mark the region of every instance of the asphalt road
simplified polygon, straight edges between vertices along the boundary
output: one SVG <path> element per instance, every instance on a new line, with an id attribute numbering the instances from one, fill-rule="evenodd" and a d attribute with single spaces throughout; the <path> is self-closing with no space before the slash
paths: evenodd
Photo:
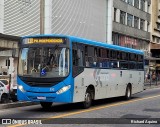
<path id="1" fill-rule="evenodd" d="M 160 121 L 160 87 L 155 89 L 150 89 L 138 94 L 134 95 L 131 100 L 127 101 L 126 101 L 121 98 L 107 99 L 95 101 L 92 107 L 88 109 L 81 109 L 81 104 L 54 104 L 52 108 L 50 110 L 46 111 L 43 110 L 40 105 L 35 105 L 31 106 L 14 108 L 8 109 L 4 109 L 0 111 L 0 118 L 11 118 L 15 119 L 15 118 L 19 119 L 23 118 L 25 119 L 29 118 L 29 119 L 33 118 L 38 120 L 38 118 L 43 118 L 42 123 L 48 123 L 49 124 L 44 124 L 47 126 L 58 127 L 62 126 L 65 127 L 80 127 L 95 127 L 100 126 L 104 127 L 108 126 L 110 127 L 114 126 L 123 127 L 139 127 L 152 126 L 159 127 L 160 125 L 160 124 L 142 124 L 146 118 L 149 118 L 149 122 L 153 122 L 156 123 L 157 120 L 159 120 Z M 140 124 L 134 124 L 128 123 L 132 121 L 130 120 L 135 120 L 132 122 L 143 122 Z M 19 126 L 23 126 L 21 125 L 18 124 L 14 125 L 9 125 L 14 127 Z M 32 125 L 33 126 L 44 126 L 44 125 Z M 61 118 L 56 121 L 55 118 Z M 69 118 L 67 119 L 61 119 L 63 118 Z M 55 124 L 57 122 L 61 124 Z M 159 119 L 155 119 L 153 118 L 159 118 Z M 122 124 L 118 124 L 119 122 Z M 74 123 L 72 124 L 68 124 L 70 123 Z M 31 125 L 27 125 L 27 126 L 31 126 Z"/>

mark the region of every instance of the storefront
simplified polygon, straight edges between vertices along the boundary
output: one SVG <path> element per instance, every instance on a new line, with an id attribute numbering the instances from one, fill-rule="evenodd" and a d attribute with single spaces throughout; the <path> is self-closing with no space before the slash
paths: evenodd
<path id="1" fill-rule="evenodd" d="M 149 50 L 149 41 L 136 38 L 125 35 L 124 35 L 117 33 L 113 33 L 112 36 L 112 40 L 114 45 L 118 45 L 126 47 L 135 49 L 144 50 L 146 51 Z"/>
<path id="2" fill-rule="evenodd" d="M 20 37 L 15 36 L 5 35 L 0 33 L 0 75 L 1 77 L 6 76 L 11 75 L 11 84 L 15 84 L 16 82 L 17 67 L 18 55 L 18 43 L 20 39 Z M 13 57 L 13 53 L 15 54 Z"/>

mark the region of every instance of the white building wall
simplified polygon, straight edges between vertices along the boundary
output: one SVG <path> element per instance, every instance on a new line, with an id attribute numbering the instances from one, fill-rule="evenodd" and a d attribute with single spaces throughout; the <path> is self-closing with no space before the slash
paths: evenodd
<path id="1" fill-rule="evenodd" d="M 40 0 L 5 0 L 4 3 L 4 34 L 19 36 L 29 35 L 38 34 L 40 33 Z"/>
<path id="2" fill-rule="evenodd" d="M 45 0 L 44 3 L 44 33 L 47 34 L 64 34 L 76 36 L 103 42 L 111 43 L 112 39 L 112 14 L 113 0 L 57 0 Z M 4 3 L 4 34 L 14 35 L 18 36 L 22 36 L 38 34 L 40 33 L 40 0 L 5 0 Z"/>
<path id="3" fill-rule="evenodd" d="M 4 22 L 4 0 L 0 0 L 0 33 L 4 33 L 3 32 L 4 27 L 3 29 Z"/>
<path id="4" fill-rule="evenodd" d="M 106 42 L 107 34 L 107 26 L 106 24 L 107 18 L 111 15 L 107 14 L 107 0 L 63 0 L 65 1 L 59 0 L 52 0 L 52 33 L 60 34 L 64 34 L 76 36 L 90 39 L 98 41 Z M 112 17 L 110 20 L 111 20 L 112 23 Z M 109 23 L 108 21 L 108 25 L 110 25 Z M 109 12 L 112 13 L 112 12 L 113 11 Z"/>

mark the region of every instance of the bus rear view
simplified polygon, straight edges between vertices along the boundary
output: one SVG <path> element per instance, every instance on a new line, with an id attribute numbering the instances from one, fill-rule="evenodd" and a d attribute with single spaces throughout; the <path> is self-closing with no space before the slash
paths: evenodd
<path id="1" fill-rule="evenodd" d="M 73 85 L 72 87 L 73 82 L 72 78 L 70 74 L 70 60 L 69 41 L 70 40 L 65 37 L 61 37 L 55 36 L 57 37 L 49 36 L 32 36 L 28 37 L 24 37 L 21 42 L 20 49 L 19 63 L 18 70 L 18 90 L 17 92 L 18 96 L 18 100 L 25 101 L 29 101 L 40 102 L 43 108 L 47 108 L 51 106 L 53 101 L 54 102 L 72 102 L 73 98 L 72 96 L 73 94 Z"/>

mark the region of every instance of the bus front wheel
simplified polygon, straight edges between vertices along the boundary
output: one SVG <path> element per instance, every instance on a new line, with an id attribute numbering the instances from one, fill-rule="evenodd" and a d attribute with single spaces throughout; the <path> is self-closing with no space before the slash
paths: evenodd
<path id="1" fill-rule="evenodd" d="M 41 105 L 43 109 L 50 109 L 52 105 L 52 102 L 40 102 Z"/>
<path id="2" fill-rule="evenodd" d="M 87 90 L 85 95 L 85 99 L 83 103 L 83 107 L 86 109 L 90 107 L 92 103 L 92 94 L 90 90 Z"/>

